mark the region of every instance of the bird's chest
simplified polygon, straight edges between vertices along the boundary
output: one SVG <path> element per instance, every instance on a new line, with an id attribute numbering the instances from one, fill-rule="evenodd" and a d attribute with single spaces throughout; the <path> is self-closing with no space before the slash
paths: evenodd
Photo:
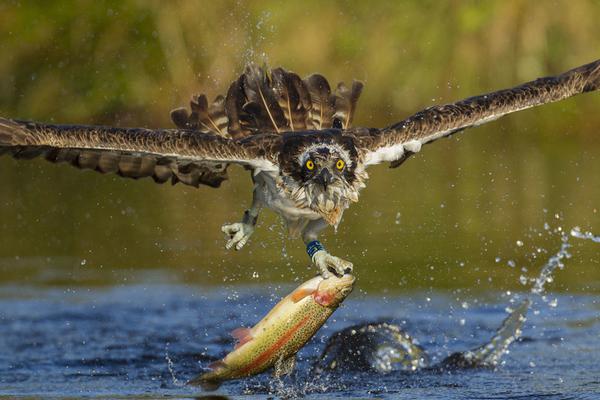
<path id="1" fill-rule="evenodd" d="M 255 191 L 258 196 L 260 201 L 267 207 L 273 210 L 282 216 L 287 222 L 296 221 L 302 219 L 315 220 L 320 218 L 320 215 L 309 207 L 298 206 L 293 200 L 289 198 L 285 191 L 282 191 L 278 185 L 278 176 L 265 172 L 261 172 L 254 177 L 256 187 Z"/>

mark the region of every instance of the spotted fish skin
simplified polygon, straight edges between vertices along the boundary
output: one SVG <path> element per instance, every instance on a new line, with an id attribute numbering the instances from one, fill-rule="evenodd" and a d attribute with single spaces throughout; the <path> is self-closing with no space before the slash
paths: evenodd
<path id="1" fill-rule="evenodd" d="M 199 385 L 208 390 L 214 390 L 225 380 L 236 379 L 258 374 L 272 367 L 278 362 L 286 360 L 295 355 L 312 337 L 351 292 L 355 278 L 349 274 L 340 277 L 334 276 L 324 280 L 320 275 L 305 282 L 283 299 L 259 322 L 252 329 L 243 328 L 232 332 L 238 340 L 236 348 L 221 360 L 209 365 L 211 371 L 204 373 L 189 381 L 189 385 Z"/>

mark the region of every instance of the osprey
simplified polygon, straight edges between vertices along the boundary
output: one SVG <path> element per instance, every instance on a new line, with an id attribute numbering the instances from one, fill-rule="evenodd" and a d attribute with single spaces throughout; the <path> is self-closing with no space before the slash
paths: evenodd
<path id="1" fill-rule="evenodd" d="M 57 125 L 0 118 L 0 154 L 9 154 L 18 159 L 28 159 L 41 156 L 52 162 L 66 162 L 76 167 L 133 178 L 152 177 L 157 184 L 169 181 L 197 187 L 201 184 L 218 188 L 227 177 L 227 168 L 235 163 L 250 171 L 254 186 L 252 203 L 239 223 L 223 225 L 222 230 L 228 237 L 226 248 L 240 250 L 252 235 L 261 207 L 268 207 L 280 214 L 285 221 L 291 236 L 303 238 L 310 258 L 326 279 L 332 272 L 341 275 L 353 268 L 351 263 L 327 252 L 318 240 L 319 232 L 329 225 L 338 226 L 345 208 L 356 201 L 368 178 L 366 169 L 371 165 L 388 162 L 395 168 L 427 144 L 467 128 L 488 122 L 513 112 L 600 89 L 600 59 L 554 77 L 541 78 L 515 87 L 465 99 L 455 103 L 430 107 L 385 128 L 363 128 L 351 126 L 356 104 L 364 85 L 356 81 L 349 87 L 341 83 L 333 90 L 323 76 L 314 74 L 304 79 L 281 68 L 271 70 L 251 65 L 230 86 L 226 96 L 218 96 L 210 104 L 205 94 L 193 97 L 190 111 L 180 107 L 170 113 L 176 129 L 123 128 L 99 126 Z"/>

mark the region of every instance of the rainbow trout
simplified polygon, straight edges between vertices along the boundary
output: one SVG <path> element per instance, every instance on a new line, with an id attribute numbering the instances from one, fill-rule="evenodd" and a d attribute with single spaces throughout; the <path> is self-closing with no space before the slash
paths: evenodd
<path id="1" fill-rule="evenodd" d="M 352 290 L 355 278 L 350 273 L 341 277 L 333 276 L 327 279 L 318 276 L 305 282 L 284 298 L 259 322 L 253 328 L 239 328 L 233 331 L 232 335 L 237 341 L 234 350 L 224 358 L 209 365 L 210 371 L 200 375 L 187 383 L 193 385 L 199 385 L 206 390 L 216 390 L 223 381 L 245 377 L 258 374 L 274 366 L 276 376 L 292 373 L 295 362 L 295 355 L 311 338 L 325 322 Z"/>

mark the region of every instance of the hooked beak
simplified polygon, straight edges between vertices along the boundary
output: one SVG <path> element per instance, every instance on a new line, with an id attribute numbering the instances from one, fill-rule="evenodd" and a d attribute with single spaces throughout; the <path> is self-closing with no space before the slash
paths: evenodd
<path id="1" fill-rule="evenodd" d="M 319 174 L 315 179 L 316 181 L 324 187 L 324 189 L 327 189 L 327 186 L 334 182 L 334 176 L 331 174 L 327 168 L 323 168 Z"/>

